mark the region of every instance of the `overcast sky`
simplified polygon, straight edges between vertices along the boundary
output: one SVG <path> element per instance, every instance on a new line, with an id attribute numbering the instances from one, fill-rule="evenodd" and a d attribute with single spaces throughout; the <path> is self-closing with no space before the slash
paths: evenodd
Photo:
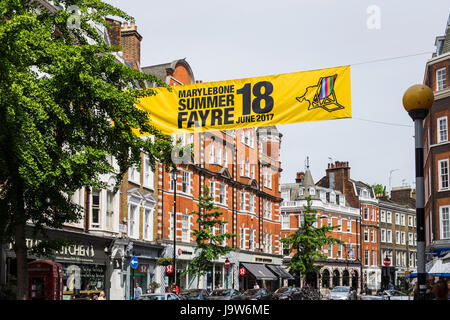
<path id="1" fill-rule="evenodd" d="M 309 1 L 279 0 L 229 0 L 225 1 L 197 0 L 146 1 L 142 0 L 106 0 L 135 18 L 139 33 L 143 36 L 141 51 L 142 67 L 170 62 L 184 57 L 192 67 L 196 80 L 208 82 L 310 70 L 351 64 L 352 119 L 291 124 L 277 126 L 283 136 L 281 148 L 282 182 L 294 182 L 296 171 L 305 171 L 305 159 L 309 155 L 311 172 L 315 181 L 324 176 L 328 161 L 348 161 L 351 168 L 351 178 L 371 184 L 380 183 L 390 188 L 406 184 L 415 186 L 413 122 L 402 106 L 402 95 L 409 86 L 423 82 L 425 65 L 434 50 L 435 36 L 443 35 L 450 11 L 450 0 L 419 1 L 313 0 Z M 413 56 L 376 62 L 370 61 L 412 55 Z M 379 9 L 379 21 L 372 5 Z M 366 120 L 390 123 L 382 124 Z"/>

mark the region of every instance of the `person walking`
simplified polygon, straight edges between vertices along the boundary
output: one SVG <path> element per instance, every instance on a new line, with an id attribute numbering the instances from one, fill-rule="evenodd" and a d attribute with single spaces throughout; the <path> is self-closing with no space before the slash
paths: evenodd
<path id="1" fill-rule="evenodd" d="M 435 298 L 433 291 L 433 288 L 435 284 L 435 279 L 434 275 L 430 275 L 428 279 L 427 286 L 425 294 L 425 300 L 434 300 Z"/>
<path id="2" fill-rule="evenodd" d="M 434 299 L 432 300 L 448 300 L 448 293 L 449 291 L 447 283 L 443 279 L 439 279 L 434 285 L 432 289 L 433 295 L 434 295 Z"/>
<path id="3" fill-rule="evenodd" d="M 135 283 L 134 294 L 134 300 L 138 300 L 142 294 L 142 288 L 140 287 L 138 282 Z"/>

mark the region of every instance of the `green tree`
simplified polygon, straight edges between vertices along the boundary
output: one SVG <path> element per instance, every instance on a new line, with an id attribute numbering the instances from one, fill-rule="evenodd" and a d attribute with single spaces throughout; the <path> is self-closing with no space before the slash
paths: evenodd
<path id="1" fill-rule="evenodd" d="M 118 62 L 114 53 L 120 49 L 109 46 L 93 25 L 109 27 L 104 17 L 115 16 L 129 21 L 133 19 L 124 12 L 99 0 L 55 0 L 47 11 L 37 7 L 38 3 L 49 4 L 45 1 L 13 0 L 1 0 L 0 5 L 0 226 L 1 242 L 13 242 L 17 261 L 17 299 L 27 299 L 27 250 L 25 242 L 25 226 L 28 220 L 45 235 L 45 227 L 61 228 L 63 223 L 78 221 L 82 209 L 70 202 L 70 196 L 81 187 L 93 188 L 104 188 L 99 175 L 114 172 L 106 156 L 114 156 L 120 169 L 116 177 L 117 189 L 131 164 L 140 165 L 141 152 L 147 153 L 153 169 L 156 161 L 165 162 L 167 171 L 173 164 L 170 156 L 172 147 L 171 139 L 152 126 L 147 113 L 135 107 L 137 98 L 155 93 L 150 89 L 144 89 L 147 82 L 155 82 L 161 86 L 166 85 L 155 77 L 141 73 Z M 38 249 L 44 254 L 60 247 L 61 243 L 44 241 Z M 74 5 L 80 10 L 77 15 L 64 9 Z M 155 139 L 142 139 L 139 134 L 153 135 Z M 77 28 L 70 27 L 74 19 L 79 23 Z"/>
<path id="2" fill-rule="evenodd" d="M 384 192 L 385 187 L 382 186 L 384 185 L 379 184 L 375 184 L 371 186 L 373 189 L 375 193 L 375 195 L 380 195 L 381 193 L 381 196 Z"/>
<path id="3" fill-rule="evenodd" d="M 199 277 L 205 274 L 210 266 L 212 266 L 212 261 L 225 256 L 234 249 L 229 246 L 223 245 L 224 240 L 234 237 L 236 234 L 228 233 L 222 233 L 214 234 L 213 231 L 216 226 L 220 231 L 220 226 L 225 224 L 228 222 L 220 219 L 224 212 L 218 211 L 219 207 L 214 204 L 214 199 L 210 194 L 209 189 L 206 185 L 204 191 L 204 196 L 199 195 L 198 211 L 194 211 L 189 214 L 197 216 L 198 229 L 193 232 L 196 239 L 196 244 L 195 253 L 199 252 L 197 256 L 191 260 L 188 266 L 182 275 L 184 276 L 189 273 L 190 276 Z"/>
<path id="4" fill-rule="evenodd" d="M 321 227 L 315 227 L 315 223 L 317 222 L 317 211 L 311 208 L 312 202 L 310 197 L 306 197 L 307 203 L 304 207 L 305 211 L 303 214 L 304 220 L 298 230 L 287 237 L 282 239 L 283 245 L 288 246 L 290 253 L 294 253 L 290 260 L 289 267 L 290 271 L 297 274 L 301 274 L 304 278 L 309 273 L 318 271 L 321 267 L 320 265 L 316 265 L 314 261 L 325 260 L 328 258 L 321 252 L 323 246 L 327 244 L 331 245 L 335 243 L 345 245 L 343 241 L 332 237 L 330 233 L 339 226 L 331 226 L 325 225 Z"/>

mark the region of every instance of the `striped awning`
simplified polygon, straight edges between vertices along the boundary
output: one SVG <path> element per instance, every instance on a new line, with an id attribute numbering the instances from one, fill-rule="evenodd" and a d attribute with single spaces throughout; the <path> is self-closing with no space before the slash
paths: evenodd
<path id="1" fill-rule="evenodd" d="M 266 267 L 262 264 L 250 263 L 242 263 L 243 266 L 258 280 L 277 280 L 277 277 Z"/>

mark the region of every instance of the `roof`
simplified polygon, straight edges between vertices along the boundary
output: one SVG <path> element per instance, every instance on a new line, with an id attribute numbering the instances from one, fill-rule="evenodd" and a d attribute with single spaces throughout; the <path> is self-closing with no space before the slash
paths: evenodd
<path id="1" fill-rule="evenodd" d="M 181 59 L 178 59 L 168 63 L 164 63 L 162 64 L 144 67 L 141 68 L 142 72 L 156 76 L 156 77 L 165 82 L 166 82 L 166 79 L 167 75 L 172 75 L 176 67 L 180 64 L 184 66 L 188 72 L 191 80 L 191 83 L 195 83 L 194 75 L 190 66 L 185 59 L 185 58 Z"/>

